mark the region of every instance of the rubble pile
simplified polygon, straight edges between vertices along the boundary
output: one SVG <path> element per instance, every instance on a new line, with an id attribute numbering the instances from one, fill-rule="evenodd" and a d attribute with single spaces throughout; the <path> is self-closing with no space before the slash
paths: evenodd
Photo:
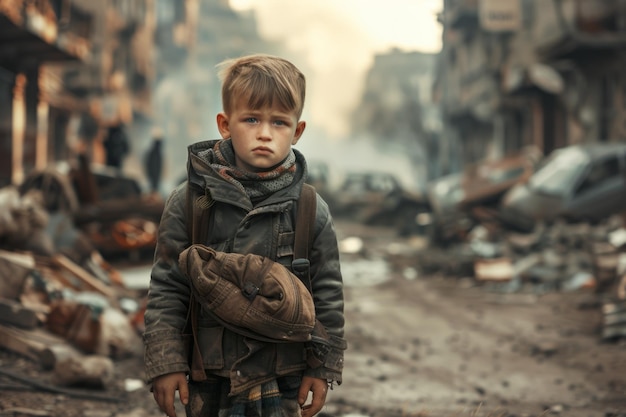
<path id="1" fill-rule="evenodd" d="M 464 240 L 445 247 L 430 245 L 416 253 L 416 263 L 421 273 L 427 275 L 437 273 L 460 278 L 471 277 L 477 285 L 483 286 L 486 290 L 500 292 L 519 292 L 526 291 L 540 294 L 548 292 L 585 290 L 597 295 L 603 305 L 604 323 L 602 338 L 607 340 L 626 336 L 626 246 L 626 228 L 623 215 L 615 215 L 597 224 L 557 221 L 550 224 L 538 222 L 529 234 L 507 229 L 503 224 L 488 221 L 474 226 Z"/>
<path id="2" fill-rule="evenodd" d="M 83 231 L 74 226 L 72 214 L 62 211 L 50 212 L 46 210 L 41 192 L 32 189 L 22 195 L 15 187 L 0 188 L 0 347 L 37 362 L 42 370 L 52 371 L 51 384 L 58 387 L 107 388 L 112 383 L 115 360 L 140 355 L 142 351 L 143 301 L 146 295 L 125 287 L 120 272 L 107 262 Z M 4 377 L 25 379 L 24 376 L 8 375 L 3 371 Z M 41 380 L 28 382 L 43 384 Z"/>

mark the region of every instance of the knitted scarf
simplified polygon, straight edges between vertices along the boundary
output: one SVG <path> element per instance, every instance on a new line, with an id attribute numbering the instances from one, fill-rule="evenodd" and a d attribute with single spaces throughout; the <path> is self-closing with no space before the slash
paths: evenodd
<path id="1" fill-rule="evenodd" d="M 199 156 L 206 160 L 219 175 L 226 180 L 248 195 L 251 200 L 259 200 L 273 193 L 290 185 L 294 180 L 296 169 L 296 157 L 292 150 L 284 161 L 269 171 L 257 172 L 246 171 L 236 167 L 235 154 L 231 139 L 225 139 L 217 142 L 213 148 L 199 153 Z"/>

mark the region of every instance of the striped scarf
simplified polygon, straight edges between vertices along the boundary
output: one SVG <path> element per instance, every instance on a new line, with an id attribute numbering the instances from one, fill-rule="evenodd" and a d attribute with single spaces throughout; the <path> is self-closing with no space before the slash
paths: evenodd
<path id="1" fill-rule="evenodd" d="M 296 157 L 292 150 L 285 160 L 280 164 L 270 171 L 256 172 L 244 171 L 236 166 L 235 152 L 232 143 L 231 139 L 219 140 L 212 149 L 199 153 L 199 156 L 207 161 L 216 172 L 223 178 L 248 195 L 251 200 L 259 200 L 277 191 L 287 187 L 293 182 L 296 171 Z"/>

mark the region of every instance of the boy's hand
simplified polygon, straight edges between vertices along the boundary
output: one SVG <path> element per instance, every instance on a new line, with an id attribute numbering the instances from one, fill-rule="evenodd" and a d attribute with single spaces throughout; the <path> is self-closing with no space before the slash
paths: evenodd
<path id="1" fill-rule="evenodd" d="M 326 380 L 307 376 L 304 376 L 299 390 L 298 401 L 302 409 L 302 417 L 311 417 L 318 413 L 321 410 L 325 403 L 328 388 L 328 384 Z M 304 405 L 310 391 L 312 394 L 312 404 Z"/>
<path id="2" fill-rule="evenodd" d="M 189 393 L 186 376 L 184 372 L 177 372 L 164 375 L 158 377 L 153 381 L 152 388 L 154 397 L 161 410 L 169 417 L 176 417 L 175 407 L 174 406 L 175 393 L 177 389 L 179 392 L 180 399 L 183 405 L 186 405 L 188 401 Z"/>

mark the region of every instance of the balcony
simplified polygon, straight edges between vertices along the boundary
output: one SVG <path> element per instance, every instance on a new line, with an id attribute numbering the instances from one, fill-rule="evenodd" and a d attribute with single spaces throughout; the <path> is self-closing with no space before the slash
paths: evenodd
<path id="1" fill-rule="evenodd" d="M 19 71 L 25 66 L 39 65 L 46 62 L 71 61 L 79 61 L 85 59 L 89 53 L 89 46 L 88 41 L 68 30 L 60 30 L 56 13 L 49 1 L 42 0 L 31 2 L 26 2 L 22 0 L 0 0 L 0 65 L 12 71 Z"/>
<path id="2" fill-rule="evenodd" d="M 549 5 L 536 12 L 535 33 L 539 51 L 542 55 L 551 56 L 560 56 L 577 53 L 611 51 L 626 47 L 626 0 L 550 0 Z"/>

